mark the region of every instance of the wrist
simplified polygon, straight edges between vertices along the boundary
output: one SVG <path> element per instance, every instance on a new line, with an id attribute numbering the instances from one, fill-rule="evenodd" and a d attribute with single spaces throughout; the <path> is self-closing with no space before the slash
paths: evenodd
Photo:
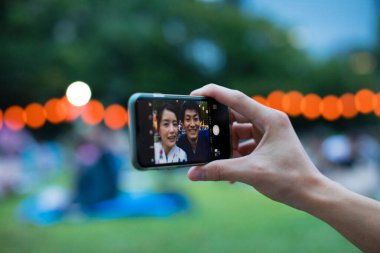
<path id="1" fill-rule="evenodd" d="M 342 187 L 337 183 L 331 180 L 325 176 L 318 172 L 303 180 L 303 186 L 299 193 L 300 195 L 297 202 L 295 205 L 296 208 L 311 214 L 317 217 L 321 218 L 327 207 L 327 210 L 330 206 L 331 208 L 331 204 L 337 202 L 341 195 Z"/>

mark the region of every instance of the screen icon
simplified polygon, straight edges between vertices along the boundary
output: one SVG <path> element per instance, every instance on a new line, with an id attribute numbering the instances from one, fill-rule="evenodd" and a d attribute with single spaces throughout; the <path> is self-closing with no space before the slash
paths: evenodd
<path id="1" fill-rule="evenodd" d="M 219 135 L 220 131 L 219 126 L 218 125 L 214 125 L 212 129 L 214 135 L 217 136 Z"/>

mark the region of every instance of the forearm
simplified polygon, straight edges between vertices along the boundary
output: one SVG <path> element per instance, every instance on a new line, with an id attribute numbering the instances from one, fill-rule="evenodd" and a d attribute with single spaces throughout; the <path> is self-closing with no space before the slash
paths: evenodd
<path id="1" fill-rule="evenodd" d="M 380 203 L 376 201 L 352 192 L 321 175 L 306 192 L 301 209 L 324 221 L 333 227 L 359 248 L 365 252 L 380 252 Z"/>

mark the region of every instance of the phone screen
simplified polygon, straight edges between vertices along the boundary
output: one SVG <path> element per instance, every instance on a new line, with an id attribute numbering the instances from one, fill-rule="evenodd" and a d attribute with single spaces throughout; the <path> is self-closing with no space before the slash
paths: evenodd
<path id="1" fill-rule="evenodd" d="M 230 154 L 229 112 L 227 107 L 211 99 L 190 97 L 186 99 L 182 98 L 170 97 L 155 98 L 149 97 L 142 97 L 136 100 L 135 108 L 136 122 L 136 137 L 137 159 L 139 164 L 143 167 L 157 167 L 175 165 L 185 165 L 205 163 L 217 159 L 228 158 Z"/>

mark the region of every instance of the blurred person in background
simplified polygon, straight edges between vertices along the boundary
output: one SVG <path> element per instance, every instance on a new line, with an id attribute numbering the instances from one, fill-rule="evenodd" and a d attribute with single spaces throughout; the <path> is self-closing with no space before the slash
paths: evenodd
<path id="1" fill-rule="evenodd" d="M 106 130 L 101 128 L 95 128 L 92 132 L 85 136 L 78 146 L 75 153 L 77 164 L 77 169 L 74 190 L 74 203 L 78 203 L 82 207 L 87 208 L 103 201 L 114 198 L 119 194 L 118 185 L 118 180 L 121 164 L 117 162 L 117 158 L 113 151 L 107 146 L 107 144 L 111 138 Z"/>
<path id="2" fill-rule="evenodd" d="M 355 131 L 344 134 L 338 134 L 329 136 L 321 143 L 322 163 L 319 165 L 324 167 L 323 171 L 325 175 L 349 189 L 360 194 L 372 197 L 376 197 L 376 194 L 379 183 L 379 174 L 377 158 L 379 148 L 376 140 L 368 135 L 360 134 Z"/>
<path id="3" fill-rule="evenodd" d="M 205 165 L 192 167 L 188 172 L 188 177 L 194 181 L 238 181 L 252 186 L 260 192 L 272 199 L 308 213 L 324 221 L 333 227 L 355 245 L 365 252 L 380 252 L 380 242 L 377 237 L 380 233 L 380 203 L 374 200 L 355 193 L 322 175 L 309 158 L 297 136 L 288 117 L 285 113 L 266 107 L 240 92 L 211 84 L 192 92 L 191 95 L 211 97 L 231 108 L 232 130 L 234 136 L 232 143 L 234 157 L 230 159 L 213 161 Z"/>

